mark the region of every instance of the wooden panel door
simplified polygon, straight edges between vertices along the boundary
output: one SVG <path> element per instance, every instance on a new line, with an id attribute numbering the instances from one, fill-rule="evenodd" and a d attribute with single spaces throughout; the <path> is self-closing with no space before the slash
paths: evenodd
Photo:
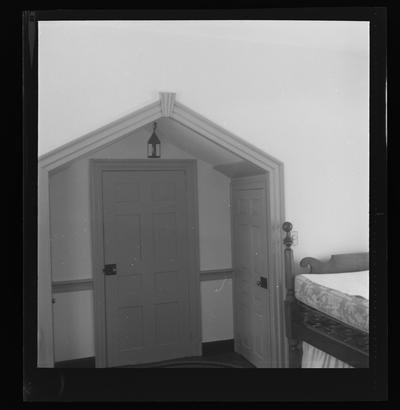
<path id="1" fill-rule="evenodd" d="M 190 326 L 189 291 L 190 282 L 188 271 L 187 207 L 185 185 L 185 175 L 183 171 L 131 171 L 104 171 L 102 180 L 103 198 L 104 253 L 105 264 L 115 264 L 117 274 L 105 275 L 105 294 L 107 361 L 108 366 L 115 366 L 159 361 L 190 355 L 192 346 Z"/>
<path id="2" fill-rule="evenodd" d="M 233 180 L 232 185 L 233 264 L 234 270 L 233 284 L 234 298 L 234 318 L 235 350 L 246 358 L 257 367 L 268 367 L 268 329 L 267 300 L 268 290 L 257 285 L 261 277 L 268 279 L 266 269 L 267 246 L 266 235 L 266 194 L 264 177 L 255 177 Z"/>

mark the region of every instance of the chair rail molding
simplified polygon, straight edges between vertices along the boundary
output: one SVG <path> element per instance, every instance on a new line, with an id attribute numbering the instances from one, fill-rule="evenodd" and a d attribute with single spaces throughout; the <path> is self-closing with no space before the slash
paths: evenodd
<path id="1" fill-rule="evenodd" d="M 73 292 L 77 291 L 88 290 L 92 290 L 93 288 L 93 279 L 89 278 L 87 279 L 79 279 L 63 281 L 53 281 L 52 284 L 52 290 L 54 294 L 57 293 Z"/>

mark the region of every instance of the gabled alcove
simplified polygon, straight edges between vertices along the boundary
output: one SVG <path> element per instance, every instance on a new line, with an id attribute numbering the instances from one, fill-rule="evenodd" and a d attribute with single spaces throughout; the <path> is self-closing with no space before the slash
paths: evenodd
<path id="1" fill-rule="evenodd" d="M 76 160 L 89 155 L 128 136 L 134 131 L 142 128 L 151 131 L 152 122 L 157 120 L 159 137 L 193 156 L 207 162 L 217 170 L 230 178 L 244 176 L 267 174 L 268 180 L 268 238 L 269 250 L 268 267 L 270 278 L 271 295 L 269 307 L 275 324 L 274 333 L 271 337 L 276 351 L 276 367 L 285 367 L 287 362 L 287 348 L 283 328 L 284 324 L 283 309 L 284 287 L 283 276 L 283 257 L 280 227 L 284 219 L 283 188 L 283 163 L 268 155 L 191 110 L 182 104 L 175 101 L 175 93 L 160 93 L 160 100 L 91 133 L 61 147 L 39 158 L 39 216 L 38 283 L 38 299 L 39 303 L 38 316 L 38 367 L 53 367 L 54 361 L 51 298 L 51 264 L 49 218 L 49 175 Z"/>

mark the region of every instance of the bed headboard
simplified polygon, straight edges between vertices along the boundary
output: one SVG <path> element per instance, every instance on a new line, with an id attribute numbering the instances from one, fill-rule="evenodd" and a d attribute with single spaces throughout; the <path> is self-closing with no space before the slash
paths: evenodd
<path id="1" fill-rule="evenodd" d="M 365 253 L 352 253 L 332 255 L 328 261 L 323 261 L 310 257 L 303 258 L 300 262 L 300 266 L 304 268 L 309 267 L 309 272 L 315 274 L 332 273 L 349 272 L 369 270 L 369 253 L 367 252 Z"/>
<path id="2" fill-rule="evenodd" d="M 369 269 L 369 255 L 368 251 L 363 253 L 352 253 L 333 255 L 331 257 L 328 261 L 323 261 L 310 257 L 303 258 L 300 262 L 300 266 L 304 268 L 309 267 L 309 272 L 317 274 L 361 271 Z M 290 222 L 285 222 L 282 226 L 283 231 L 285 231 L 286 235 L 283 241 L 285 248 L 284 252 L 285 264 L 286 287 L 288 291 L 288 296 L 292 297 L 293 295 L 295 270 L 294 267 L 294 262 L 293 251 L 291 247 L 293 243 L 293 239 L 291 235 L 292 225 Z"/>

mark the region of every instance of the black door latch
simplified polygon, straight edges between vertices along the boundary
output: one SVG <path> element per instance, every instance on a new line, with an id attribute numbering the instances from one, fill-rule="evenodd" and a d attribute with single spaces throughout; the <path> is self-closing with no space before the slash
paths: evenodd
<path id="1" fill-rule="evenodd" d="M 116 264 L 106 264 L 105 266 L 104 264 L 103 273 L 106 275 L 116 275 L 117 273 Z"/>
<path id="2" fill-rule="evenodd" d="M 260 279 L 261 280 L 257 281 L 257 285 L 263 288 L 268 289 L 267 278 L 265 277 L 260 277 Z"/>

